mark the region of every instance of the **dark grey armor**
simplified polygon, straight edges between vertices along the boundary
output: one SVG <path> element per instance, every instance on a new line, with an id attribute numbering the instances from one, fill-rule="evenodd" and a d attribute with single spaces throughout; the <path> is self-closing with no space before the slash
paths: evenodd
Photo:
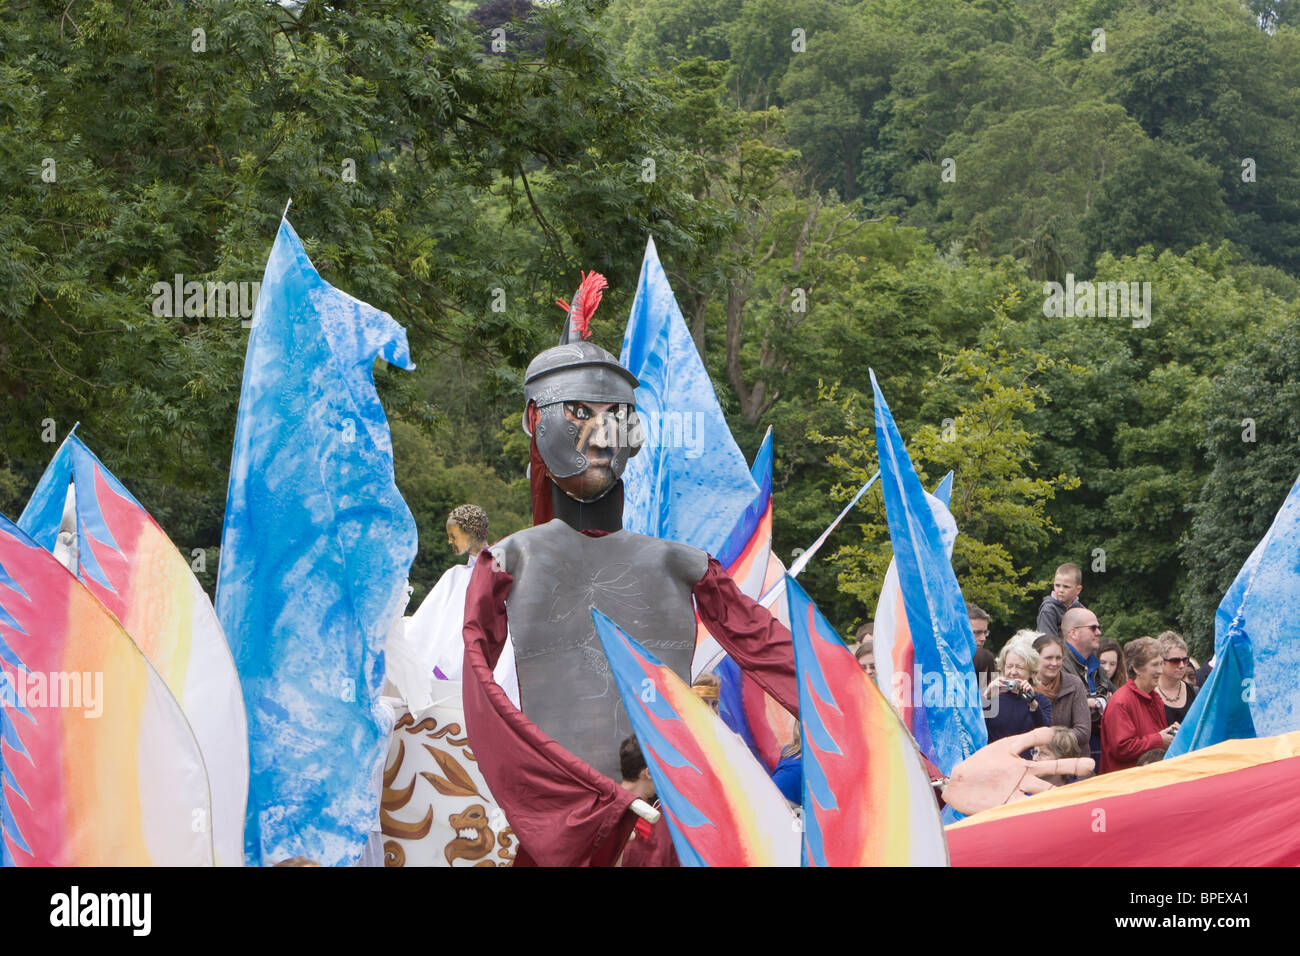
<path id="1" fill-rule="evenodd" d="M 622 530 L 597 538 L 582 535 L 558 519 L 509 536 L 490 550 L 500 567 L 514 577 L 507 601 L 507 615 L 516 658 L 522 709 L 543 731 L 575 755 L 616 780 L 620 779 L 618 747 L 633 732 L 589 613 L 596 606 L 688 683 L 696 632 L 691 592 L 707 569 L 707 554 L 695 548 Z"/>

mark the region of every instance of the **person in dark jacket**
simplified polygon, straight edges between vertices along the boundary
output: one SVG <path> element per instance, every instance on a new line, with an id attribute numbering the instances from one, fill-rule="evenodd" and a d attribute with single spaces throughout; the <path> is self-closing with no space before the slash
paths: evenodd
<path id="1" fill-rule="evenodd" d="M 1070 608 L 1061 619 L 1062 635 L 1065 641 L 1064 669 L 1082 680 L 1087 689 L 1091 716 L 1090 755 L 1099 762 L 1101 749 L 1100 724 L 1107 700 L 1116 688 L 1105 676 L 1101 669 L 1097 653 L 1101 638 L 1101 627 L 1095 614 L 1086 608 Z"/>
<path id="2" fill-rule="evenodd" d="M 986 686 L 991 679 L 996 668 L 996 658 L 985 646 L 989 632 L 989 614 L 977 605 L 967 603 L 967 610 L 976 646 L 973 662 L 974 669 L 982 686 Z"/>
<path id="3" fill-rule="evenodd" d="M 1052 592 L 1045 598 L 1039 610 L 1036 627 L 1037 632 L 1051 636 L 1062 636 L 1060 628 L 1062 617 L 1068 609 L 1084 607 L 1077 599 L 1082 590 L 1082 570 L 1071 562 L 1059 566 L 1055 574 Z"/>
<path id="4" fill-rule="evenodd" d="M 1036 728 L 1052 726 L 1052 703 L 1045 695 L 1035 692 L 1031 681 L 1039 666 L 1039 657 L 1030 640 L 1021 637 L 1022 632 L 1011 639 L 1003 648 L 998 658 L 999 677 L 986 688 L 984 695 L 986 699 L 985 718 L 990 743 L 1008 737 L 1028 732 Z"/>

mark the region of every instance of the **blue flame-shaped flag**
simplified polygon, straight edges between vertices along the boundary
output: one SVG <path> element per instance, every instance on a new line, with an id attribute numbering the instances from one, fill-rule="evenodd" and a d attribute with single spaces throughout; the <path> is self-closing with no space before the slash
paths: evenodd
<path id="1" fill-rule="evenodd" d="M 389 626 L 405 605 L 405 580 L 416 551 L 416 524 L 395 483 L 391 435 L 372 377 L 375 357 L 402 368 L 412 368 L 405 331 L 387 314 L 327 284 L 311 264 L 294 229 L 283 219 L 268 261 L 254 316 L 244 372 L 224 524 L 216 608 L 236 660 L 248 715 L 251 775 L 245 836 L 246 860 L 251 866 L 301 854 L 329 866 L 359 862 L 370 830 L 378 824 L 378 779 L 386 753 L 387 725 L 379 700 L 384 678 L 383 648 Z"/>
<path id="2" fill-rule="evenodd" d="M 964 600 L 950 561 L 944 535 L 913 467 L 900 434 L 872 370 L 870 374 L 875 400 L 876 441 L 887 520 L 907 620 L 920 673 L 912 675 L 925 689 L 939 687 L 942 704 L 926 707 L 929 739 L 926 756 L 947 776 L 957 764 L 987 744 L 987 734 L 973 667 L 975 644 Z"/>
<path id="3" fill-rule="evenodd" d="M 1300 630 L 1300 479 L 1296 480 L 1265 536 L 1254 549 L 1218 607 L 1215 619 L 1215 662 L 1208 681 L 1181 722 L 1181 728 L 1166 755 L 1166 759 L 1227 740 L 1278 735 L 1300 729 Z"/>
<path id="4" fill-rule="evenodd" d="M 624 476 L 625 493 L 624 526 L 627 530 L 689 544 L 716 555 L 732 533 L 742 512 L 755 500 L 759 490 L 725 420 L 710 379 L 684 321 L 651 239 L 648 243 L 619 361 L 641 381 L 634 396 L 647 438 L 640 453 L 629 460 Z"/>

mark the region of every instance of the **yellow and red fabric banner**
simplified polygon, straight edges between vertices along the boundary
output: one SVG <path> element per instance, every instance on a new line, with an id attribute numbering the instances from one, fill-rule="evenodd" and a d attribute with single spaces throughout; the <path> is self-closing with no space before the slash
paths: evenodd
<path id="1" fill-rule="evenodd" d="M 1300 866 L 1300 841 L 1294 837 L 1300 806 L 1300 735 L 1299 731 L 1275 737 L 1229 741 L 1191 754 L 1082 781 L 974 815 L 946 828 L 952 866 L 1217 866 Z"/>

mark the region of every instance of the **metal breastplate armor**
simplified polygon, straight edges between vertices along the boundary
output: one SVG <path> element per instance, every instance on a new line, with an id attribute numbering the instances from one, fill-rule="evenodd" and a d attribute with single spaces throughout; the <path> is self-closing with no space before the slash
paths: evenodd
<path id="1" fill-rule="evenodd" d="M 688 683 L 696 632 L 691 593 L 707 568 L 707 554 L 686 545 L 622 531 L 597 538 L 586 537 L 558 519 L 510 536 L 491 549 L 498 564 L 514 578 L 506 603 L 508 620 L 515 651 L 522 710 L 542 730 L 576 756 L 617 781 L 621 778 L 618 753 L 620 742 L 633 733 L 591 617 L 590 608 L 596 606 Z"/>

